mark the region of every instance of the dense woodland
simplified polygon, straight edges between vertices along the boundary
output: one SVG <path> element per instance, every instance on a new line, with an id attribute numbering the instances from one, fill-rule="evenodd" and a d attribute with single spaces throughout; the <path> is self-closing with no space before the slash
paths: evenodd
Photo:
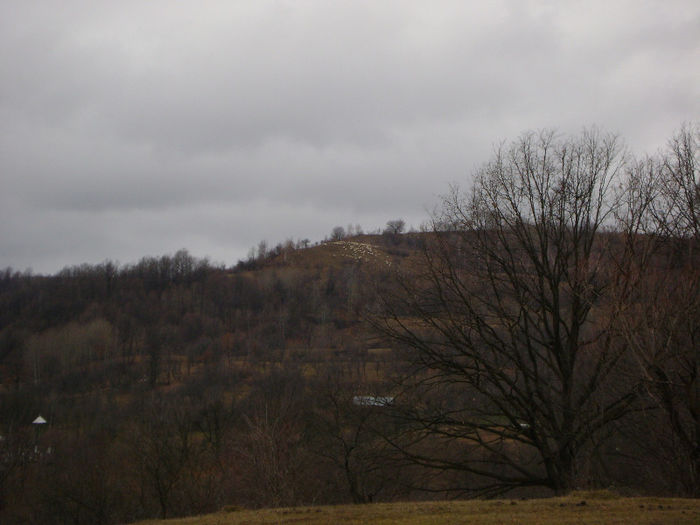
<path id="1" fill-rule="evenodd" d="M 383 366 L 390 353 L 362 322 L 362 313 L 372 301 L 374 276 L 388 274 L 390 260 L 406 258 L 420 242 L 419 234 L 387 235 L 343 239 L 305 248 L 290 245 L 261 250 L 235 268 L 215 267 L 183 251 L 121 267 L 111 263 L 70 268 L 50 277 L 5 271 L 0 279 L 1 477 L 2 521 L 108 523 L 215 510 L 226 504 L 260 506 L 320 502 L 362 501 L 407 490 L 386 483 L 378 453 L 368 424 L 378 410 L 352 405 L 353 396 L 389 392 Z M 354 443 L 344 443 L 345 426 L 358 419 Z M 30 423 L 40 414 L 49 422 L 41 428 Z"/>
<path id="2" fill-rule="evenodd" d="M 547 495 L 584 487 L 612 487 L 631 493 L 700 496 L 700 308 L 698 131 L 687 125 L 657 155 L 640 160 L 626 157 L 615 138 L 593 130 L 564 140 L 552 133 L 526 134 L 501 151 L 476 176 L 468 192 L 453 188 L 425 231 L 405 233 L 402 220 L 390 221 L 382 234 L 364 235 L 337 227 L 323 244 L 286 242 L 270 249 L 263 243 L 235 267 L 217 266 L 183 251 L 122 266 L 112 262 L 68 268 L 51 277 L 6 270 L 0 274 L 0 519 L 4 523 L 121 523 L 143 518 L 194 514 L 236 505 L 248 507 L 510 494 Z M 47 424 L 31 424 L 41 414 Z"/>

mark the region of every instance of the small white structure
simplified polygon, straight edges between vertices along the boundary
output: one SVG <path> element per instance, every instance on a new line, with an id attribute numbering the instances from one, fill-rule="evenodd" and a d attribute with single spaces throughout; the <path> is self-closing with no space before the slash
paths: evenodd
<path id="1" fill-rule="evenodd" d="M 32 423 L 32 424 L 37 425 L 42 425 L 47 423 L 47 422 L 40 414 Z"/>
<path id="2" fill-rule="evenodd" d="M 389 396 L 353 396 L 353 404 L 357 406 L 387 407 L 393 405 L 394 401 L 394 398 Z"/>

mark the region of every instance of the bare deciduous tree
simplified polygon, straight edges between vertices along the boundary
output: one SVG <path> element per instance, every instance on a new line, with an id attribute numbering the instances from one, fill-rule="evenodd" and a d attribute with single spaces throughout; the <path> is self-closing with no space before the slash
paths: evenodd
<path id="1" fill-rule="evenodd" d="M 341 475 L 353 503 L 365 503 L 376 501 L 380 498 L 399 494 L 402 488 L 401 477 L 404 474 L 393 450 L 382 437 L 390 431 L 390 419 L 387 414 L 388 408 L 387 398 L 370 396 L 372 386 L 363 382 L 353 383 L 340 370 L 331 370 L 327 377 L 318 382 L 314 389 L 318 393 L 313 419 L 313 431 L 314 449 L 318 455 L 330 461 Z"/>
<path id="2" fill-rule="evenodd" d="M 635 395 L 621 384 L 615 374 L 625 355 L 624 346 L 611 329 L 621 310 L 620 304 L 629 294 L 630 283 L 624 262 L 626 235 L 635 235 L 634 226 L 622 233 L 611 228 L 624 212 L 625 158 L 616 137 L 593 130 L 561 141 L 553 132 L 528 133 L 508 147 L 502 147 L 476 177 L 471 194 L 454 189 L 435 218 L 432 240 L 425 248 L 422 271 L 400 280 L 402 294 L 385 293 L 387 309 L 377 326 L 396 343 L 408 349 L 413 367 L 404 384 L 408 387 L 402 415 L 410 422 L 410 431 L 393 443 L 421 465 L 465 473 L 465 490 L 495 493 L 522 486 L 544 486 L 561 493 L 581 482 L 608 425 L 625 414 Z"/>
<path id="3" fill-rule="evenodd" d="M 642 383 L 652 402 L 651 406 L 660 409 L 665 415 L 662 422 L 669 428 L 671 440 L 662 447 L 673 451 L 669 456 L 675 468 L 669 470 L 669 484 L 680 486 L 673 491 L 695 496 L 700 495 L 700 274 L 697 245 L 700 240 L 700 173 L 698 159 L 700 152 L 700 128 L 686 125 L 673 137 L 659 162 L 653 164 L 656 191 L 648 223 L 649 235 L 655 241 L 654 264 L 637 288 L 638 301 L 625 320 L 625 334 L 637 360 Z"/>
<path id="4" fill-rule="evenodd" d="M 386 223 L 386 227 L 383 232 L 384 234 L 395 235 L 401 234 L 405 229 L 405 221 L 402 219 L 394 219 L 396 220 L 391 220 Z"/>

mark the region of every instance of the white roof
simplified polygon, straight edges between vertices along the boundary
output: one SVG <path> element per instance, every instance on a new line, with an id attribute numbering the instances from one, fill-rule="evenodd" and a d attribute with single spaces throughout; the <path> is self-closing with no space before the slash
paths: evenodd
<path id="1" fill-rule="evenodd" d="M 395 398 L 388 396 L 373 396 L 366 395 L 362 396 L 353 396 L 353 404 L 359 406 L 370 406 L 387 407 L 393 404 Z"/>
<path id="2" fill-rule="evenodd" d="M 48 422 L 40 415 L 31 423 L 36 424 L 45 424 Z"/>

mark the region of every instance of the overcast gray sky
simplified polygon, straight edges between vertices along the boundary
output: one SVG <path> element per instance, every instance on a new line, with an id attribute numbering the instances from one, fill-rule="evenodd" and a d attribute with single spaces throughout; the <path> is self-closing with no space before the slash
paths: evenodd
<path id="1" fill-rule="evenodd" d="M 195 255 L 231 266 L 263 238 L 273 245 L 288 238 L 321 240 L 335 225 L 360 224 L 367 232 L 399 216 L 417 228 L 452 181 L 467 184 L 474 169 L 489 159 L 494 143 L 515 138 L 523 131 L 551 126 L 574 134 L 590 124 L 621 134 L 632 151 L 654 153 L 685 122 L 700 118 L 700 1 L 683 1 L 383 1 L 172 1 L 59 1 L 3 0 L 0 4 L 0 266 L 51 274 L 68 265 L 114 260 L 123 264 L 185 248 Z"/>

